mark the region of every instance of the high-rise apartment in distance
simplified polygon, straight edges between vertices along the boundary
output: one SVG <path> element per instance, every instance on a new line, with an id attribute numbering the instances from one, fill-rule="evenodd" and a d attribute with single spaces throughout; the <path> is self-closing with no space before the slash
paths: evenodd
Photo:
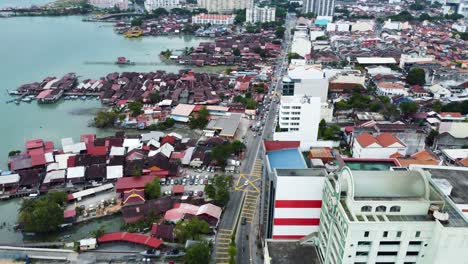
<path id="1" fill-rule="evenodd" d="M 253 7 L 253 0 L 201 0 L 197 0 L 198 4 L 198 6 L 202 8 L 206 8 L 209 12 L 226 13 L 231 13 L 235 10 L 251 8 Z"/>
<path id="2" fill-rule="evenodd" d="M 334 16 L 335 0 L 304 0 L 304 12 L 310 13 L 309 12 L 315 13 L 318 16 Z"/>

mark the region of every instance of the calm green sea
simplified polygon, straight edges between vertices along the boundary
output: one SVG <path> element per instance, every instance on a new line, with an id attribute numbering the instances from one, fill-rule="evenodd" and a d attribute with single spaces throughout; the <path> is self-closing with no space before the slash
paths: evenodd
<path id="1" fill-rule="evenodd" d="M 44 5 L 54 1 L 50 0 L 0 0 L 0 7 L 29 7 L 33 5 L 38 6 Z"/>
<path id="2" fill-rule="evenodd" d="M 39 81 L 48 76 L 55 76 L 59 77 L 69 72 L 75 72 L 82 79 L 99 77 L 115 71 L 149 71 L 156 70 L 177 71 L 181 67 L 173 65 L 169 66 L 161 63 L 158 55 L 162 50 L 171 49 L 182 49 L 188 46 L 195 46 L 202 40 L 190 37 L 148 37 L 137 39 L 127 39 L 114 33 L 111 24 L 82 22 L 82 17 L 24 17 L 0 19 L 0 61 L 0 114 L 1 118 L 0 125 L 2 129 L 0 141 L 0 168 L 5 169 L 3 160 L 11 149 L 22 149 L 26 140 L 36 138 L 50 139 L 59 142 L 60 137 L 71 137 L 78 139 L 80 134 L 91 133 L 103 134 L 107 131 L 98 131 L 86 125 L 93 115 L 101 106 L 98 100 L 80 101 L 66 101 L 52 105 L 39 105 L 34 102 L 17 105 L 4 103 L 10 98 L 6 91 L 15 89 L 22 84 L 30 82 Z M 159 65 L 145 66 L 89 65 L 84 61 L 95 61 L 114 62 L 118 56 L 124 56 L 133 61 L 159 63 Z"/>
<path id="3" fill-rule="evenodd" d="M 13 149 L 24 149 L 25 140 L 40 138 L 60 142 L 61 137 L 73 137 L 76 141 L 83 133 L 94 133 L 101 135 L 112 133 L 112 131 L 98 130 L 86 125 L 101 107 L 99 100 L 87 100 L 65 101 L 51 105 L 39 105 L 35 102 L 16 104 L 5 104 L 11 98 L 6 91 L 15 89 L 22 84 L 41 80 L 48 76 L 61 76 L 69 72 L 75 72 L 82 79 L 99 77 L 115 71 L 149 71 L 156 70 L 177 71 L 179 67 L 160 64 L 156 66 L 129 66 L 125 67 L 114 65 L 86 65 L 84 61 L 115 61 L 118 56 L 124 56 L 133 61 L 160 63 L 158 55 L 162 50 L 183 48 L 196 45 L 203 40 L 190 37 L 149 37 L 138 39 L 127 39 L 114 33 L 111 24 L 82 22 L 82 17 L 34 17 L 0 18 L 0 130 L 0 169 L 6 170 L 7 153 Z M 0 243 L 17 243 L 22 241 L 21 234 L 13 232 L 12 228 L 16 221 L 16 212 L 19 200 L 15 199 L 7 202 L 0 202 Z M 34 4 L 49 2 L 45 0 L 0 0 L 0 7 L 23 3 Z"/>

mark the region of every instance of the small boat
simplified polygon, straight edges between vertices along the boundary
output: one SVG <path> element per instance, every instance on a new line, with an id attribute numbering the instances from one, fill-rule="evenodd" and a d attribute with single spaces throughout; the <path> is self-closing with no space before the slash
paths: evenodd
<path id="1" fill-rule="evenodd" d="M 25 102 L 29 102 L 28 103 L 32 101 L 32 99 L 28 97 L 25 97 L 21 99 L 21 101 Z"/>
<path id="2" fill-rule="evenodd" d="M 78 96 L 77 95 L 74 95 L 70 96 L 70 100 L 71 98 L 73 100 L 78 98 Z"/>
<path id="3" fill-rule="evenodd" d="M 88 98 L 85 96 L 81 96 L 82 101 L 83 100 L 86 100 Z"/>
<path id="4" fill-rule="evenodd" d="M 148 249 L 148 250 L 140 252 L 140 255 L 147 257 L 159 257 L 161 256 L 161 252 L 158 250 L 152 249 Z"/>
<path id="5" fill-rule="evenodd" d="M 136 65 L 134 64 L 136 63 L 132 62 L 124 57 L 118 57 L 116 62 L 115 63 L 115 64 L 120 65 Z"/>
<path id="6" fill-rule="evenodd" d="M 20 100 L 16 99 L 15 102 L 15 104 L 19 105 L 20 104 Z"/>
<path id="7" fill-rule="evenodd" d="M 64 100 L 70 100 L 71 99 L 70 96 L 66 96 L 65 98 L 64 96 Z"/>

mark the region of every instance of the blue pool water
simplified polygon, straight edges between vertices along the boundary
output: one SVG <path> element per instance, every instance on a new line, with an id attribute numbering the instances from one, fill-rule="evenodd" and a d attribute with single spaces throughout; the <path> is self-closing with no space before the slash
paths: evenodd
<path id="1" fill-rule="evenodd" d="M 271 168 L 272 169 L 303 169 L 308 168 L 301 153 L 298 149 L 284 149 L 282 150 L 272 151 L 267 153 Z"/>

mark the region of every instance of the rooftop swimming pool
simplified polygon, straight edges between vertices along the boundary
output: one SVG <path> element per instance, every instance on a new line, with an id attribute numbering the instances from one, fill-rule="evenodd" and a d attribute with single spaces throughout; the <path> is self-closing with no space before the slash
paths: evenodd
<path id="1" fill-rule="evenodd" d="M 267 153 L 271 169 L 303 169 L 307 168 L 307 164 L 306 164 L 301 152 L 297 149 L 285 149 L 281 150 L 271 151 Z"/>
<path id="2" fill-rule="evenodd" d="M 395 160 L 389 159 L 359 159 L 345 158 L 343 159 L 346 165 L 347 166 L 352 170 L 376 171 L 381 171 L 390 170 L 390 167 L 399 167 L 399 165 Z"/>

